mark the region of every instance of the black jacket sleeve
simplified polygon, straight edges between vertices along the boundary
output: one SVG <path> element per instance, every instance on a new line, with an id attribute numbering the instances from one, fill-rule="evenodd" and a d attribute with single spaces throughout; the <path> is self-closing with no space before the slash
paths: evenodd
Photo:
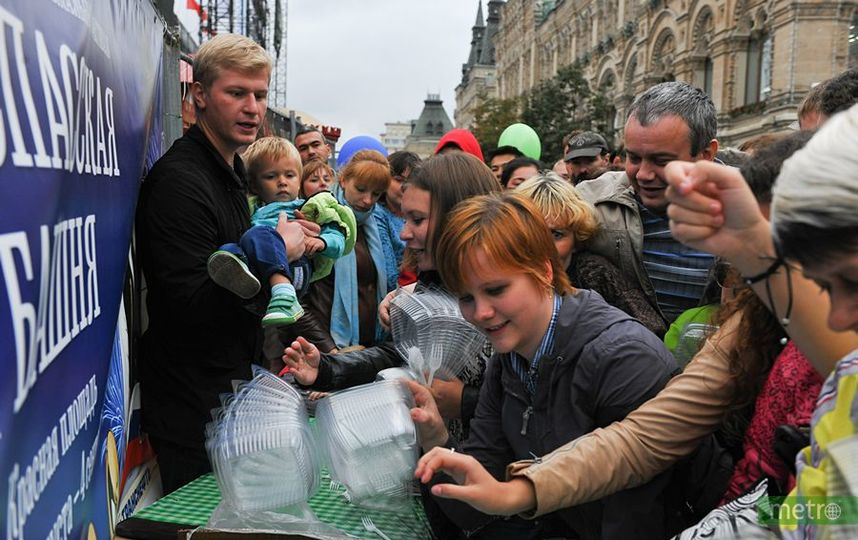
<path id="1" fill-rule="evenodd" d="M 504 392 L 501 381 L 502 369 L 500 358 L 494 357 L 488 364 L 475 412 L 470 424 L 469 438 L 461 444 L 462 451 L 475 458 L 497 479 L 501 481 L 505 479 L 505 466 L 514 460 L 514 455 L 504 434 L 502 426 L 502 410 Z M 457 526 L 468 533 L 472 533 L 499 518 L 482 513 L 465 503 L 451 499 L 436 498 L 435 501 L 449 519 Z M 439 474 L 434 477 L 430 485 L 454 482 L 448 475 Z M 460 442 L 450 439 L 446 445 L 455 448 Z"/>
<path id="2" fill-rule="evenodd" d="M 461 419 L 464 436 L 467 437 L 469 430 L 469 425 L 471 420 L 475 414 L 480 392 L 481 385 L 466 384 L 463 388 L 461 407 Z"/>
<path id="3" fill-rule="evenodd" d="M 357 351 L 333 355 L 325 354 L 321 356 L 318 375 L 316 381 L 311 387 L 315 390 L 327 391 L 342 389 L 374 381 L 378 372 L 386 368 L 402 366 L 403 362 L 392 342 L 386 342 L 380 345 Z"/>
<path id="4" fill-rule="evenodd" d="M 580 372 L 589 387 L 595 422 L 599 428 L 623 419 L 626 415 L 657 394 L 667 384 L 676 363 L 664 346 L 654 335 L 631 323 L 621 323 L 622 330 L 617 335 L 624 335 L 627 339 L 600 339 L 585 348 L 581 355 L 582 363 Z M 628 489 L 602 499 L 602 539 L 638 538 L 643 539 L 664 538 L 664 491 L 670 476 L 668 472 L 639 487 Z"/>

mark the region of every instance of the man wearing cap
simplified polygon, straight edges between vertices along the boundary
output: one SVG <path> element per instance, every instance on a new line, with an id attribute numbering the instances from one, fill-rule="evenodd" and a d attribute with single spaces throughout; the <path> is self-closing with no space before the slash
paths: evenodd
<path id="1" fill-rule="evenodd" d="M 650 302 L 670 324 L 684 311 L 698 305 L 706 286 L 714 257 L 683 245 L 672 237 L 667 216 L 666 182 L 663 169 L 672 160 L 713 160 L 718 149 L 716 114 L 713 102 L 704 92 L 683 82 L 676 81 L 658 84 L 637 97 L 630 108 L 624 132 L 626 155 L 625 172 L 607 172 L 595 180 L 584 181 L 575 186 L 582 196 L 596 207 L 601 229 L 587 242 L 587 249 L 606 257 L 619 267 L 633 283 L 638 283 Z M 571 143 L 567 157 L 574 154 L 575 148 Z"/>
<path id="2" fill-rule="evenodd" d="M 609 170 L 609 148 L 605 139 L 597 133 L 590 131 L 585 131 L 571 138 L 568 143 L 568 149 L 564 159 L 567 172 L 574 185 L 582 181 L 595 179 Z"/>

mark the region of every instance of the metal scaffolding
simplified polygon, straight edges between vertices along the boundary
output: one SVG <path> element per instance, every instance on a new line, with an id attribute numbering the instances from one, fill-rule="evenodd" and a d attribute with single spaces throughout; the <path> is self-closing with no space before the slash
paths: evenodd
<path id="1" fill-rule="evenodd" d="M 286 107 L 286 45 L 288 0 L 207 0 L 207 19 L 201 22 L 201 41 L 205 41 L 222 32 L 240 33 L 247 36 L 263 46 L 270 54 L 274 62 L 274 68 L 271 78 L 269 105 L 276 107 Z"/>
<path id="2" fill-rule="evenodd" d="M 270 34 L 270 43 L 266 43 L 266 48 L 272 55 L 274 59 L 274 70 L 272 74 L 270 90 L 272 106 L 285 108 L 287 95 L 287 22 L 288 0 L 275 0 L 269 3 L 269 20 L 273 21 L 273 30 Z"/>

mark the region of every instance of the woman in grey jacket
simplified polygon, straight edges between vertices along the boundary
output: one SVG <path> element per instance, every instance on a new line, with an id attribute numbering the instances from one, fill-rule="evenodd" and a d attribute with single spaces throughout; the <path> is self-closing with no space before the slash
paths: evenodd
<path id="1" fill-rule="evenodd" d="M 502 479 L 507 462 L 547 453 L 579 436 L 618 420 L 654 395 L 664 386 L 677 366 L 661 341 L 640 323 L 604 301 L 596 292 L 572 289 L 560 264 L 550 234 L 539 212 L 528 199 L 518 194 L 479 196 L 459 204 L 451 214 L 438 244 L 438 269 L 449 290 L 458 295 L 463 316 L 487 334 L 497 354 L 489 362 L 468 439 L 461 443 L 449 435 L 428 389 L 409 383 L 418 405 L 412 412 L 424 451 L 439 446 L 458 450 L 474 457 L 496 478 Z M 586 538 L 661 538 L 665 536 L 662 496 L 668 476 L 661 476 L 647 484 L 580 507 L 560 511 L 533 522 L 514 518 L 500 521 L 455 500 L 437 499 L 447 516 L 471 537 L 505 538 L 577 537 Z M 439 474 L 433 481 L 450 481 Z"/>

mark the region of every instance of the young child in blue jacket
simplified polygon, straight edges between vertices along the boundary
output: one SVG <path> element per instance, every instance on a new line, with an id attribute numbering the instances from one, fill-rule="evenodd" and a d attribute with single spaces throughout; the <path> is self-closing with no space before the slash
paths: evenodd
<path id="1" fill-rule="evenodd" d="M 329 191 L 319 191 L 307 199 L 299 198 L 302 190 L 302 165 L 298 151 L 288 140 L 278 137 L 263 137 L 251 144 L 242 156 L 248 171 L 250 190 L 257 197 L 252 203 L 251 227 L 243 234 L 238 244 L 224 244 L 208 258 L 208 274 L 218 284 L 243 298 L 251 298 L 259 292 L 262 282 L 271 285 L 271 298 L 262 320 L 262 326 L 281 326 L 293 323 L 305 313 L 298 300 L 306 291 L 310 282 L 326 276 L 331 272 L 334 260 L 353 250 L 356 234 L 356 222 L 353 212 L 347 206 L 339 204 Z M 286 247 L 276 228 L 282 212 L 290 219 L 296 218 L 296 211 L 300 211 L 303 217 L 322 226 L 319 237 L 306 237 L 304 255 L 290 264 Z"/>

